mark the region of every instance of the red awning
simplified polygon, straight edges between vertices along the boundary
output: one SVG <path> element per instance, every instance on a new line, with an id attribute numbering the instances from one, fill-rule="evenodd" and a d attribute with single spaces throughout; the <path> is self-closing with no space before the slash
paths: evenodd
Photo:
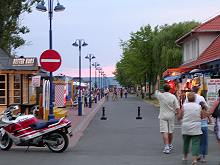
<path id="1" fill-rule="evenodd" d="M 180 67 L 178 68 L 172 68 L 168 69 L 164 72 L 163 73 L 163 77 L 170 76 L 170 75 L 174 76 L 187 72 L 192 70 L 193 69 L 195 68 L 190 68 Z"/>

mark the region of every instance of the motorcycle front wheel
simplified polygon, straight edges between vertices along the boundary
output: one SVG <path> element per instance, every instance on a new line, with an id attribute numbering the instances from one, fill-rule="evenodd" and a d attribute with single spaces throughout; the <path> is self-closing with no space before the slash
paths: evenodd
<path id="1" fill-rule="evenodd" d="M 9 150 L 12 146 L 13 143 L 10 137 L 6 134 L 4 134 L 3 137 L 0 137 L 1 141 L 0 139 L 0 149 L 5 151 Z"/>
<path id="2" fill-rule="evenodd" d="M 69 144 L 69 140 L 67 135 L 65 133 L 61 132 L 57 132 L 50 134 L 48 138 L 47 139 L 47 140 L 51 141 L 47 143 L 47 147 L 53 152 L 60 153 L 64 151 L 65 151 Z"/>

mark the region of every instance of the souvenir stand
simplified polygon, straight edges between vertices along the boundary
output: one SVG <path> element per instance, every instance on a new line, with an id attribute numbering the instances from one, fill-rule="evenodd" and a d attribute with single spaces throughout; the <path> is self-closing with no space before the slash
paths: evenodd
<path id="1" fill-rule="evenodd" d="M 21 105 L 20 106 L 21 110 L 26 113 L 26 109 L 30 110 L 30 109 L 33 105 L 35 105 L 30 102 L 31 98 L 32 88 L 31 81 L 32 81 L 31 77 L 37 74 L 39 70 L 38 64 L 37 62 L 37 58 L 33 57 L 30 57 L 26 58 L 22 56 L 23 57 L 17 57 L 11 56 L 7 54 L 1 49 L 0 50 L 0 113 L 4 111 L 7 107 L 13 104 Z"/>

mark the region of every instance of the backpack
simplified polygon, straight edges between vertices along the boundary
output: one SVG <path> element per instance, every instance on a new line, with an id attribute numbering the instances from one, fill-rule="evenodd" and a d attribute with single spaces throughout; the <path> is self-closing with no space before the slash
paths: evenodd
<path id="1" fill-rule="evenodd" d="M 212 114 L 212 117 L 216 118 L 220 117 L 220 102 L 219 100 L 218 106 L 217 106 Z"/>

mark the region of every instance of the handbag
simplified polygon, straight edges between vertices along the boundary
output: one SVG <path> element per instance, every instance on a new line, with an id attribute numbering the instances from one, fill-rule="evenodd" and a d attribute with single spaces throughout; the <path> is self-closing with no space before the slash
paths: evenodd
<path id="1" fill-rule="evenodd" d="M 219 106 L 217 106 L 212 114 L 212 118 L 213 117 L 215 118 L 220 117 L 220 99 L 218 105 Z"/>

